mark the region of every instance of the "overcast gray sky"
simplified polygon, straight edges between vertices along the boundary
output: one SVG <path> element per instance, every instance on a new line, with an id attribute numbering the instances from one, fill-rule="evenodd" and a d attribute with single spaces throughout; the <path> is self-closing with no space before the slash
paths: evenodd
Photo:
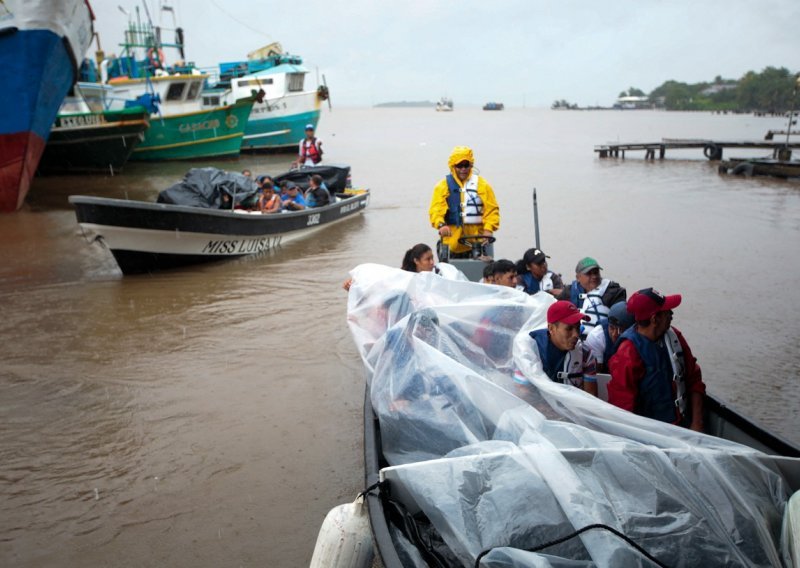
<path id="1" fill-rule="evenodd" d="M 390 101 L 437 100 L 446 94 L 462 105 L 478 105 L 492 100 L 510 106 L 548 107 L 556 98 L 585 105 L 610 106 L 620 92 L 634 86 L 648 92 L 669 79 L 691 83 L 713 80 L 717 75 L 736 80 L 749 70 L 760 71 L 768 66 L 785 67 L 794 73 L 800 71 L 800 0 L 498 0 L 414 0 L 390 2 L 363 0 L 300 0 L 295 2 L 258 0 L 148 0 L 154 22 L 172 28 L 173 16 L 159 9 L 164 3 L 173 7 L 178 24 L 185 30 L 187 59 L 202 67 L 246 58 L 246 53 L 273 41 L 279 41 L 287 51 L 303 56 L 315 85 L 317 68 L 325 76 L 335 104 L 365 106 Z M 118 52 L 127 20 L 118 5 L 132 14 L 142 0 L 91 0 L 102 45 L 107 53 Z M 176 55 L 165 53 L 170 62 Z"/>

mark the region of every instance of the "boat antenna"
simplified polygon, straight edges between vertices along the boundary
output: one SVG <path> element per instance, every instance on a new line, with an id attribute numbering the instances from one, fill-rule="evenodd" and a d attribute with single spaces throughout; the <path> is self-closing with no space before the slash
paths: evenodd
<path id="1" fill-rule="evenodd" d="M 794 112 L 798 88 L 800 85 L 800 72 L 795 77 L 794 85 L 792 95 L 788 122 L 786 136 L 786 149 L 788 153 L 790 135 L 791 133 L 793 124 L 797 124 L 794 118 Z"/>
<path id="2" fill-rule="evenodd" d="M 322 74 L 322 76 L 323 84 L 325 88 L 325 92 L 327 95 L 327 102 L 329 109 L 329 111 L 332 111 L 332 106 L 329 88 L 328 90 L 326 79 L 324 74 Z"/>
<path id="3" fill-rule="evenodd" d="M 537 249 L 540 248 L 539 219 L 538 221 L 538 209 L 536 187 L 533 190 L 533 207 L 534 217 L 535 239 L 535 246 Z"/>

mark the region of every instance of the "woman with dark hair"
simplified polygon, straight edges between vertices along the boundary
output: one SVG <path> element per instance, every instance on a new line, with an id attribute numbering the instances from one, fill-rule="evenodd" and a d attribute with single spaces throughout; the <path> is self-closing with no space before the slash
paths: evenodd
<path id="1" fill-rule="evenodd" d="M 406 251 L 403 258 L 401 268 L 406 271 L 417 273 L 428 272 L 432 272 L 445 278 L 455 280 L 466 280 L 466 277 L 456 268 L 449 264 L 444 264 L 440 266 L 436 265 L 431 247 L 423 243 L 419 243 Z M 353 282 L 352 278 L 348 278 L 342 285 L 343 289 L 348 291 Z"/>
<path id="2" fill-rule="evenodd" d="M 404 256 L 401 267 L 404 270 L 411 272 L 425 272 L 432 271 L 436 268 L 435 266 L 432 248 L 422 242 L 407 250 Z"/>

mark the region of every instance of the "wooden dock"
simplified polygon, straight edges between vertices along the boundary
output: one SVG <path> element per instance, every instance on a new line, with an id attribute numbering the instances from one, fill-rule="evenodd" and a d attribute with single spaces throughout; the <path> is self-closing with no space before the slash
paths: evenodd
<path id="1" fill-rule="evenodd" d="M 664 159 L 667 149 L 679 150 L 697 148 L 703 150 L 704 156 L 710 160 L 721 160 L 723 156 L 723 149 L 732 148 L 765 149 L 771 150 L 773 159 L 786 160 L 791 159 L 792 149 L 800 149 L 800 142 L 770 141 L 716 141 L 708 139 L 663 139 L 659 142 L 639 143 L 611 143 L 595 146 L 594 150 L 600 158 L 625 158 L 626 152 L 635 151 L 645 151 L 644 159 L 655 159 L 657 154 L 659 159 Z"/>

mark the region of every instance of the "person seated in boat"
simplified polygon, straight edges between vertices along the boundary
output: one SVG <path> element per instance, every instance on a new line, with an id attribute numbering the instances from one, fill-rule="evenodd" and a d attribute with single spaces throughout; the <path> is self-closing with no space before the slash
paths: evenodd
<path id="1" fill-rule="evenodd" d="M 252 178 L 252 174 L 251 170 L 247 169 L 243 169 L 241 173 L 246 177 L 251 178 Z"/>
<path id="2" fill-rule="evenodd" d="M 616 353 L 608 360 L 611 380 L 608 384 L 609 403 L 637 414 L 665 422 L 686 427 L 699 432 L 703 432 L 703 412 L 705 388 L 700 367 L 683 335 L 671 325 L 674 309 L 680 305 L 682 298 L 681 294 L 665 295 L 652 287 L 635 292 L 627 302 L 627 309 L 633 316 L 635 323 L 620 336 Z"/>
<path id="3" fill-rule="evenodd" d="M 634 324 L 633 315 L 627 311 L 626 301 L 619 301 L 610 308 L 607 320 L 592 329 L 587 336 L 585 343 L 596 357 L 598 372 L 604 373 L 608 372 L 608 362 L 610 358 L 616 351 L 620 335 Z"/>
<path id="4" fill-rule="evenodd" d="M 492 284 L 507 287 L 516 288 L 517 284 L 517 272 L 515 263 L 506 259 L 500 259 L 492 263 Z"/>
<path id="5" fill-rule="evenodd" d="M 569 287 L 564 289 L 557 299 L 570 301 L 590 318 L 582 324 L 581 337 L 585 339 L 591 329 L 607 319 L 610 307 L 619 301 L 626 301 L 627 294 L 625 288 L 616 282 L 601 277 L 602 268 L 593 257 L 585 257 L 578 262 L 575 270 L 576 278 Z"/>
<path id="6" fill-rule="evenodd" d="M 321 162 L 323 153 L 321 140 L 315 137 L 315 129 L 313 124 L 307 124 L 305 128 L 305 137 L 299 142 L 299 154 L 296 160 L 292 161 L 292 167 L 295 168 L 302 166 L 313 166 Z"/>
<path id="7" fill-rule="evenodd" d="M 262 185 L 261 191 L 257 203 L 256 209 L 262 213 L 276 213 L 281 211 L 282 205 L 280 197 L 275 193 L 273 183 L 270 181 L 265 181 Z"/>
<path id="8" fill-rule="evenodd" d="M 551 258 L 538 248 L 531 248 L 525 252 L 522 259 L 517 263 L 518 281 L 519 286 L 527 293 L 531 295 L 541 291 L 543 291 L 558 297 L 563 291 L 564 286 L 560 275 L 548 269 L 548 264 L 547 259 Z"/>
<path id="9" fill-rule="evenodd" d="M 560 300 L 550 305 L 547 312 L 547 327 L 529 332 L 534 344 L 534 349 L 542 363 L 543 371 L 552 381 L 577 387 L 597 396 L 596 360 L 588 347 L 584 345 L 579 336 L 581 322 L 589 317 L 581 313 L 571 302 Z M 515 380 L 522 383 L 528 382 L 520 375 L 515 373 Z"/>
<path id="10" fill-rule="evenodd" d="M 448 161 L 450 173 L 434 187 L 429 210 L 429 218 L 433 227 L 437 229 L 443 245 L 449 246 L 451 257 L 464 257 L 470 255 L 471 247 L 457 242 L 463 237 L 482 235 L 488 237 L 498 230 L 500 222 L 499 208 L 491 185 L 474 171 L 474 156 L 470 147 L 458 146 L 452 152 Z"/>
<path id="11" fill-rule="evenodd" d="M 321 176 L 317 174 L 315 174 L 309 177 L 309 186 L 305 193 L 305 198 L 308 208 L 319 207 L 327 205 L 333 201 L 332 197 Z"/>
<path id="12" fill-rule="evenodd" d="M 494 261 L 489 260 L 485 265 L 483 271 L 483 276 L 480 282 L 486 284 L 493 284 L 493 267 Z"/>
<path id="13" fill-rule="evenodd" d="M 407 250 L 404 255 L 401 265 L 401 269 L 410 272 L 420 273 L 423 272 L 431 272 L 448 279 L 456 280 L 463 276 L 457 268 L 450 264 L 445 263 L 437 264 L 435 263 L 433 251 L 427 244 L 419 243 Z M 354 279 L 348 278 L 342 285 L 343 289 L 349 291 Z"/>
<path id="14" fill-rule="evenodd" d="M 281 195 L 283 209 L 289 211 L 298 211 L 306 208 L 307 204 L 299 187 L 291 181 L 286 181 L 284 186 L 282 182 L 282 187 L 285 187 L 286 193 Z"/>

